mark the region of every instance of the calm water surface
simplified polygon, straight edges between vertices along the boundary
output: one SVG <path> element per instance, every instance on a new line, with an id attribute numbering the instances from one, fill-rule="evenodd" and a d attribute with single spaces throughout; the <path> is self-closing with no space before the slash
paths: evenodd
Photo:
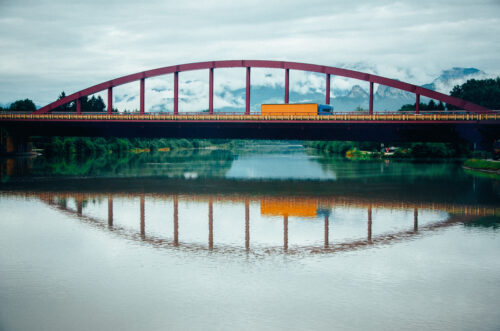
<path id="1" fill-rule="evenodd" d="M 279 144 L 224 150 L 187 151 L 79 160 L 13 159 L 1 161 L 0 209 L 0 330 L 333 330 L 401 330 L 499 330 L 500 318 L 497 309 L 500 299 L 500 187 L 498 179 L 468 174 L 456 163 L 417 163 L 386 161 L 355 161 L 319 156 L 297 144 Z"/>

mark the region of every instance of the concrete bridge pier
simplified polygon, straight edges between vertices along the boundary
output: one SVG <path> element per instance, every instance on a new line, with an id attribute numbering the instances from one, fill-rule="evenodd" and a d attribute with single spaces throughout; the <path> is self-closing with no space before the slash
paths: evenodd
<path id="1" fill-rule="evenodd" d="M 0 153 L 4 155 L 15 156 L 33 155 L 32 147 L 32 143 L 28 137 L 12 135 L 3 130 L 0 133 L 0 144 L 1 148 Z"/>

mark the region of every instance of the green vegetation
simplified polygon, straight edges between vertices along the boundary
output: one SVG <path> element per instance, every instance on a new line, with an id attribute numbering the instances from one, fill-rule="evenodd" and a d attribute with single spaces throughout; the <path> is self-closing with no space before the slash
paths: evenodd
<path id="1" fill-rule="evenodd" d="M 196 149 L 189 150 L 177 150 L 166 153 L 157 152 L 145 153 L 126 153 L 121 155 L 115 154 L 89 155 L 83 156 L 78 154 L 62 155 L 44 155 L 34 158 L 29 173 L 34 176 L 64 176 L 107 177 L 153 177 L 157 176 L 182 177 L 188 174 L 193 174 L 197 177 L 205 177 L 222 176 L 230 169 L 234 156 L 230 150 Z"/>
<path id="2" fill-rule="evenodd" d="M 464 158 L 472 155 L 472 148 L 467 144 L 441 143 L 406 143 L 398 144 L 396 151 L 389 153 L 384 153 L 384 149 L 379 142 L 363 142 L 341 141 L 312 141 L 310 142 L 305 142 L 304 145 L 315 149 L 320 153 L 324 155 L 338 155 L 361 159 L 374 158 L 421 159 L 450 158 Z M 384 144 L 384 146 L 390 146 L 390 144 Z"/>
<path id="3" fill-rule="evenodd" d="M 473 221 L 464 223 L 465 228 L 466 227 L 470 227 L 489 228 L 496 229 L 500 228 L 500 217 L 496 216 L 485 216 L 487 217 L 482 217 Z"/>
<path id="4" fill-rule="evenodd" d="M 305 146 L 313 148 L 319 151 L 323 154 L 336 154 L 344 156 L 347 151 L 358 150 L 362 150 L 367 151 L 376 152 L 380 151 L 380 143 L 375 142 L 364 142 L 342 141 L 308 141 L 303 143 Z"/>
<path id="5" fill-rule="evenodd" d="M 495 79 L 488 79 L 480 80 L 472 79 L 461 85 L 456 85 L 450 92 L 451 96 L 469 101 L 490 109 L 496 110 L 500 109 L 500 76 Z M 437 104 L 434 100 L 430 100 L 428 104 L 420 103 L 419 105 L 420 111 L 445 110 L 445 106 L 441 101 Z M 403 105 L 400 109 L 400 111 L 414 111 L 415 109 L 416 103 L 410 104 Z M 458 110 L 459 108 L 455 106 L 447 104 L 446 107 L 447 110 Z"/>
<path id="6" fill-rule="evenodd" d="M 496 110 L 500 109 L 500 76 L 495 79 L 478 80 L 472 79 L 459 86 L 455 86 L 450 93 L 450 95 L 459 98 L 475 103 L 488 108 Z M 447 105 L 448 110 L 454 110 L 458 108 L 451 105 Z"/>
<path id="7" fill-rule="evenodd" d="M 81 112 L 105 112 L 106 106 L 101 96 L 88 98 L 89 97 L 85 96 L 80 98 L 81 106 Z M 53 110 L 55 112 L 76 112 L 76 102 L 72 102 L 61 106 Z M 64 90 L 60 95 L 58 99 L 59 100 L 66 97 Z M 114 111 L 118 111 L 115 108 Z"/>
<path id="8" fill-rule="evenodd" d="M 36 110 L 36 107 L 32 100 L 28 99 L 23 99 L 25 100 L 18 100 L 14 102 L 7 108 L 0 107 L 0 111 L 14 111 L 31 112 Z"/>
<path id="9" fill-rule="evenodd" d="M 464 158 L 470 156 L 472 153 L 472 148 L 467 144 L 445 143 L 426 143 L 416 142 L 418 143 L 402 144 L 400 148 L 395 151 L 392 157 L 397 158 L 416 158 L 420 159 L 425 158 Z"/>
<path id="10" fill-rule="evenodd" d="M 50 156 L 65 155 L 87 156 L 91 155 L 95 156 L 107 154 L 113 154 L 122 155 L 129 152 L 135 152 L 133 153 L 179 150 L 184 149 L 204 149 L 212 147 L 227 148 L 237 145 L 241 145 L 243 141 L 215 139 L 211 140 L 195 139 L 145 139 L 135 138 L 131 139 L 123 138 L 104 138 L 100 137 L 96 138 L 82 137 L 55 137 L 51 138 L 40 138 L 34 140 L 34 148 L 43 150 L 43 154 Z"/>
<path id="11" fill-rule="evenodd" d="M 469 159 L 464 162 L 464 166 L 471 169 L 482 170 L 493 171 L 500 172 L 500 162 L 498 161 L 493 161 L 481 159 Z"/>
<path id="12" fill-rule="evenodd" d="M 430 100 L 428 104 L 423 103 L 419 103 L 419 110 L 422 111 L 441 111 L 445 110 L 445 106 L 444 105 L 441 101 L 437 104 L 434 100 Z M 400 111 L 415 111 L 416 103 L 412 104 L 406 104 L 402 106 L 399 110 Z"/>
<path id="13" fill-rule="evenodd" d="M 404 178 L 405 181 L 410 182 L 418 181 L 421 177 L 432 178 L 439 180 L 456 179 L 464 175 L 459 163 L 453 160 L 443 159 L 438 162 L 434 160 L 429 161 L 424 159 L 413 160 L 401 159 L 392 159 L 358 158 L 348 159 L 352 162 L 346 162 L 346 159 L 337 155 L 323 155 L 311 159 L 318 163 L 325 172 L 333 173 L 338 179 L 360 178 L 365 177 L 371 181 L 375 181 L 379 180 L 384 181 L 388 176 L 401 179 Z M 318 151 L 309 149 L 305 151 L 310 155 L 316 156 Z"/>
<path id="14" fill-rule="evenodd" d="M 106 106 L 101 96 L 92 96 L 89 98 L 86 96 L 80 98 L 81 104 L 81 112 L 105 112 Z M 14 102 L 7 108 L 0 107 L 0 111 L 11 111 L 32 112 L 36 110 L 36 107 L 33 101 L 29 99 L 22 100 L 18 100 Z M 53 112 L 76 112 L 76 102 L 71 102 L 61 106 L 53 110 Z M 64 91 L 59 95 L 58 100 L 59 100 L 67 96 Z M 118 110 L 114 109 L 112 110 L 115 112 Z"/>
<path id="15" fill-rule="evenodd" d="M 418 159 L 429 158 L 464 158 L 472 156 L 473 150 L 471 144 L 457 143 L 426 143 L 422 142 L 399 144 L 397 149 L 392 153 L 383 153 L 380 142 L 323 141 L 316 141 L 314 142 L 306 142 L 305 146 L 314 148 L 323 154 L 335 154 L 359 159 L 382 158 Z M 491 109 L 500 109 L 500 76 L 495 79 L 478 80 L 472 79 L 459 86 L 455 86 L 450 93 L 452 96 L 470 101 Z M 422 111 L 442 111 L 446 109 L 451 110 L 458 109 L 450 105 L 444 105 L 441 101 L 437 103 L 432 99 L 427 103 L 420 103 L 418 108 Z M 416 103 L 403 105 L 399 110 L 402 111 L 415 111 Z M 360 111 L 362 107 L 358 107 L 356 110 Z M 384 144 L 385 147 L 391 144 Z"/>

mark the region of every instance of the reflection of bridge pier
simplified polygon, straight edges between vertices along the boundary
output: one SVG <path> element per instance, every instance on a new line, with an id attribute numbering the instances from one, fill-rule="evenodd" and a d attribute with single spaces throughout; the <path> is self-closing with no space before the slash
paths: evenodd
<path id="1" fill-rule="evenodd" d="M 82 216 L 83 206 L 83 199 L 82 195 L 78 195 L 76 199 L 77 210 L 77 214 L 80 216 Z"/>
<path id="2" fill-rule="evenodd" d="M 179 245 L 178 234 L 178 196 L 174 196 L 174 219 L 173 221 L 174 225 L 174 246 L 178 246 Z"/>
<path id="3" fill-rule="evenodd" d="M 210 198 L 209 203 L 209 243 L 209 249 L 212 250 L 213 248 L 213 202 Z"/>
<path id="4" fill-rule="evenodd" d="M 108 227 L 113 227 L 113 197 L 110 195 L 108 195 Z"/>
<path id="5" fill-rule="evenodd" d="M 145 238 L 145 198 L 144 194 L 141 194 L 140 201 L 140 233 L 142 238 Z"/>
<path id="6" fill-rule="evenodd" d="M 328 248 L 329 244 L 329 216 L 327 215 L 325 215 L 324 220 L 324 247 L 327 248 Z"/>
<path id="7" fill-rule="evenodd" d="M 214 245 L 214 204 L 223 201 L 238 202 L 240 209 L 243 204 L 245 211 L 245 252 L 250 252 L 250 202 L 257 201 L 248 196 L 234 197 L 208 196 L 194 197 L 196 201 L 203 203 L 208 202 L 208 244 L 202 244 L 179 243 L 179 199 L 191 200 L 193 197 L 186 198 L 175 195 L 165 196 L 166 203 L 173 200 L 173 241 L 156 238 L 155 230 L 151 232 L 147 238 L 145 231 L 145 193 L 140 193 L 126 196 L 136 202 L 138 194 L 140 199 L 140 230 L 136 229 L 131 232 L 119 224 L 114 224 L 113 205 L 113 199 L 119 195 L 109 193 L 105 195 L 91 195 L 79 192 L 64 192 L 60 193 L 46 192 L 24 194 L 25 197 L 36 196 L 48 205 L 85 222 L 113 232 L 131 239 L 166 247 L 187 248 L 191 247 L 205 251 L 213 251 Z M 395 233 L 385 234 L 373 234 L 373 208 L 381 208 L 378 204 L 354 202 L 352 204 L 367 212 L 367 236 L 360 234 L 362 239 L 353 241 L 329 243 L 329 218 L 332 205 L 328 205 L 325 201 L 317 201 L 316 205 L 322 204 L 323 211 L 315 213 L 315 219 L 319 221 L 318 216 L 323 216 L 323 238 L 318 238 L 315 246 L 306 248 L 314 252 L 330 253 L 375 245 L 387 244 L 389 242 L 396 242 L 455 224 L 459 224 L 473 221 L 481 216 L 498 215 L 498 208 L 474 208 L 467 206 L 445 206 L 451 214 L 448 219 L 442 222 L 419 224 L 419 209 L 427 210 L 425 205 L 398 206 L 404 210 L 405 218 L 409 224 L 405 224 L 405 228 Z M 274 215 L 279 213 L 283 219 L 283 247 L 277 247 L 273 249 L 289 254 L 294 254 L 303 247 L 295 246 L 289 250 L 288 225 L 288 218 L 297 216 L 292 211 L 302 217 L 308 217 L 310 201 L 303 203 L 304 200 L 293 199 L 294 210 L 289 203 L 281 201 L 277 202 L 266 200 L 265 208 L 261 207 L 261 213 Z M 100 219 L 92 216 L 91 212 L 83 215 L 84 202 L 94 199 L 105 204 L 105 197 L 107 197 L 108 212 L 107 217 L 107 225 L 105 216 Z M 217 252 L 224 252 L 227 246 L 222 243 L 218 246 Z M 68 207 L 67 201 L 75 201 L 76 209 L 71 203 Z M 413 209 L 413 230 L 411 226 L 411 213 Z M 241 232 L 241 223 L 237 227 L 236 232 Z M 390 204 L 389 208 L 397 208 Z M 433 208 L 438 209 L 433 205 L 428 208 Z"/>
<path id="8" fill-rule="evenodd" d="M 284 250 L 287 251 L 288 249 L 288 215 L 284 215 L 283 219 L 284 225 Z"/>
<path id="9" fill-rule="evenodd" d="M 249 202 L 248 198 L 246 199 L 245 200 L 245 247 L 246 251 L 249 251 L 250 247 L 250 232 L 249 223 L 250 219 L 249 212 Z"/>
<path id="10" fill-rule="evenodd" d="M 372 239 L 372 238 L 372 206 L 368 207 L 368 232 L 367 239 L 370 243 Z"/>
<path id="11" fill-rule="evenodd" d="M 418 210 L 416 207 L 414 210 L 414 232 L 417 232 L 418 230 Z"/>

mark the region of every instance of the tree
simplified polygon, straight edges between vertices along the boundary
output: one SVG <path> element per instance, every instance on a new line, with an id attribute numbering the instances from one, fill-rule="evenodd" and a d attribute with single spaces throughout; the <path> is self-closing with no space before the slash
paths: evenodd
<path id="1" fill-rule="evenodd" d="M 495 79 L 488 79 L 480 80 L 472 79 L 461 85 L 455 86 L 450 93 L 451 96 L 466 100 L 477 104 L 487 108 L 496 110 L 500 108 L 500 76 Z M 448 110 L 455 110 L 459 108 L 448 104 L 447 107 Z"/>
<path id="2" fill-rule="evenodd" d="M 102 112 L 105 110 L 106 106 L 101 96 L 96 97 L 94 96 L 93 95 L 90 99 L 86 96 L 82 96 L 84 97 L 80 97 L 81 109 L 82 112 Z M 76 102 L 72 102 L 68 107 L 69 111 L 74 112 L 76 111 Z"/>
<path id="3" fill-rule="evenodd" d="M 435 102 L 433 101 L 435 100 L 430 100 L 429 102 L 426 110 L 436 110 L 436 106 L 437 107 Z"/>
<path id="4" fill-rule="evenodd" d="M 104 102 L 101 96 L 98 96 L 96 99 L 95 96 L 93 96 L 88 100 L 87 107 L 87 111 L 94 112 L 102 112 L 104 111 L 106 107 Z"/>
<path id="5" fill-rule="evenodd" d="M 53 110 L 55 112 L 69 112 L 70 110 L 70 106 L 69 104 L 65 104 L 61 106 L 60 106 Z M 58 100 L 60 100 L 66 97 L 66 95 L 64 91 L 62 91 L 58 98 Z"/>
<path id="6" fill-rule="evenodd" d="M 431 99 L 428 104 L 423 103 L 419 103 L 419 107 L 420 111 L 428 111 L 443 110 L 445 109 L 444 104 L 440 101 L 437 105 L 435 101 Z M 416 103 L 412 104 L 406 104 L 402 106 L 399 110 L 400 111 L 415 111 Z"/>
<path id="7" fill-rule="evenodd" d="M 28 112 L 32 112 L 36 110 L 36 107 L 32 100 L 28 99 L 23 99 L 25 100 L 18 100 L 11 104 L 9 109 L 12 111 L 19 111 Z"/>

